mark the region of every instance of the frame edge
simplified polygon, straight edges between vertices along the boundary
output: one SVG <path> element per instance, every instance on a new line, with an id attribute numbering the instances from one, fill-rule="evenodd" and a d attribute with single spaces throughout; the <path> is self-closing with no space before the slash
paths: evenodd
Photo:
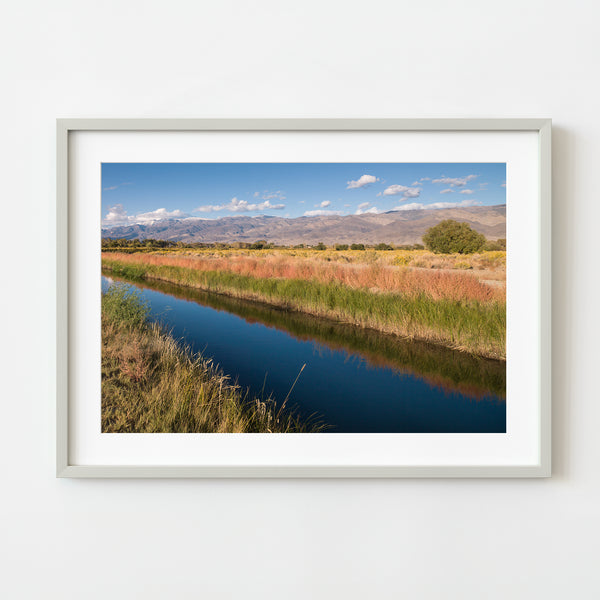
<path id="1" fill-rule="evenodd" d="M 56 268 L 57 278 L 56 301 L 56 367 L 57 371 L 56 388 L 56 472 L 57 476 L 62 476 L 68 468 L 68 365 L 69 347 L 68 338 L 69 334 L 68 301 L 69 277 L 68 234 L 69 230 L 68 213 L 68 137 L 69 129 L 68 122 L 58 119 L 56 123 L 57 168 L 56 179 L 57 194 L 56 205 Z"/>
<path id="2" fill-rule="evenodd" d="M 552 314 L 551 287 L 552 281 L 552 237 L 551 233 L 552 219 L 552 166 L 551 162 L 552 154 L 552 119 L 545 119 L 539 129 L 539 150 L 540 170 L 539 174 L 540 232 L 540 277 L 539 281 L 540 291 L 540 432 L 540 470 L 544 477 L 552 477 L 552 443 L 551 439 L 552 415 L 552 387 L 551 383 L 552 359 L 551 336 Z"/>
<path id="3" fill-rule="evenodd" d="M 56 119 L 57 174 L 56 225 L 57 243 L 56 337 L 57 367 L 56 396 L 56 477 L 61 478 L 398 478 L 541 478 L 551 477 L 551 203 L 551 119 L 323 119 L 62 119 Z M 68 161 L 69 132 L 76 130 L 129 130 L 170 131 L 194 130 L 225 131 L 231 130 L 268 131 L 318 130 L 325 131 L 361 130 L 452 131 L 537 131 L 539 138 L 539 189 L 541 254 L 540 281 L 540 462 L 536 465 L 502 466 L 277 466 L 199 466 L 69 465 L 69 392 L 68 388 L 69 338 L 68 304 L 69 296 L 69 251 L 68 244 L 69 224 Z"/>

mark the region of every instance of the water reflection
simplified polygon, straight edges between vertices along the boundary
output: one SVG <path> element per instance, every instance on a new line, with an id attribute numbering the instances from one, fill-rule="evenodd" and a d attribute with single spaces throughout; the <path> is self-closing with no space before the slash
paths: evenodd
<path id="1" fill-rule="evenodd" d="M 275 396 L 284 396 L 302 361 L 310 360 L 311 364 L 294 391 L 295 400 L 308 411 L 323 414 L 335 431 L 505 431 L 505 363 L 481 358 L 414 340 L 406 340 L 372 330 L 226 296 L 156 281 L 136 281 L 135 285 L 148 293 L 154 316 L 162 320 L 197 350 L 208 350 L 226 372 L 238 377 L 240 383 L 259 391 L 267 374 Z M 222 319 L 217 328 L 216 313 L 237 316 L 238 322 Z M 182 301 L 206 310 L 183 309 Z M 277 332 L 277 336 L 266 336 L 265 330 Z M 239 325 L 243 322 L 252 328 L 248 331 Z M 111 281 L 122 281 L 110 274 Z M 204 313 L 212 308 L 212 316 Z"/>
<path id="2" fill-rule="evenodd" d="M 438 386 L 446 391 L 457 391 L 477 399 L 492 394 L 505 399 L 506 371 L 504 362 L 486 359 L 416 340 L 407 340 L 373 330 L 333 321 L 293 311 L 282 310 L 261 303 L 253 302 L 158 281 L 135 281 L 136 285 L 142 288 L 159 291 L 177 298 L 235 314 L 251 324 L 259 323 L 285 332 L 303 340 L 312 340 L 332 350 L 346 351 L 349 360 L 354 359 L 364 360 L 370 368 L 390 368 L 425 379 L 430 385 Z M 122 280 L 113 276 L 111 280 Z"/>

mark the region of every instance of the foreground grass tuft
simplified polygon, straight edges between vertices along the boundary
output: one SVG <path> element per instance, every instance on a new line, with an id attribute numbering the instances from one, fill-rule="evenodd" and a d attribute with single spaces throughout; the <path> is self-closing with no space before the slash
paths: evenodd
<path id="1" fill-rule="evenodd" d="M 102 296 L 102 432 L 109 432 L 200 433 L 295 432 L 319 431 L 323 428 L 315 423 L 303 423 L 286 408 L 285 403 L 279 407 L 270 399 L 252 398 L 218 369 L 211 361 L 180 346 L 175 339 L 156 324 L 148 322 L 148 308 L 131 286 L 117 285 L 112 287 Z"/>

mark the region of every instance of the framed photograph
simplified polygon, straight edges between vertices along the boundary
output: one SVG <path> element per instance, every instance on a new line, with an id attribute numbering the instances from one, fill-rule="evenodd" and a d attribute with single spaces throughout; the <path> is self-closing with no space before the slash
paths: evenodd
<path id="1" fill-rule="evenodd" d="M 57 122 L 57 382 L 57 476 L 63 477 L 550 477 L 550 307 L 551 121 L 546 119 L 292 119 L 288 120 L 64 119 Z"/>

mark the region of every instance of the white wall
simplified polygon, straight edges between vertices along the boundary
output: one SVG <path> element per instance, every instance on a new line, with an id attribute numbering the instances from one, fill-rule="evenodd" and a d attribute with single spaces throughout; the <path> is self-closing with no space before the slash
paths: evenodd
<path id="1" fill-rule="evenodd" d="M 599 598 L 600 395 L 597 388 L 599 195 L 597 189 L 600 142 L 597 12 L 593 1 L 454 0 L 336 2 L 324 0 L 276 1 L 113 0 L 103 2 L 22 0 L 4 4 L 0 15 L 2 136 L 1 140 L 3 273 L 2 318 L 2 485 L 0 521 L 0 588 L 5 598 L 425 598 Z M 549 480 L 516 481 L 67 481 L 54 479 L 53 323 L 54 121 L 56 117 L 110 117 L 281 117 L 285 116 L 354 117 L 552 117 L 554 121 L 554 477 Z"/>

